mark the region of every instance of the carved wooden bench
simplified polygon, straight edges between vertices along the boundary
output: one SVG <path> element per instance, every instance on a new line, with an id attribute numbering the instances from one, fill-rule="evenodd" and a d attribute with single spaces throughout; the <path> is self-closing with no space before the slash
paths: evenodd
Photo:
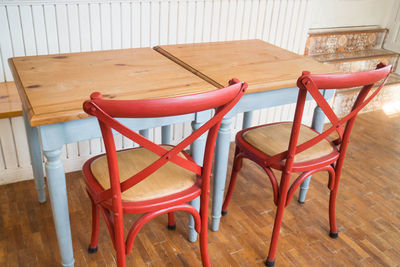
<path id="1" fill-rule="evenodd" d="M 387 64 L 392 64 L 395 68 L 399 60 L 399 54 L 385 49 L 383 47 L 388 30 L 377 26 L 352 27 L 338 28 L 316 29 L 310 30 L 306 45 L 305 54 L 321 62 L 334 65 L 340 70 L 344 72 L 351 72 L 373 70 L 379 62 L 383 62 Z M 399 98 L 395 91 L 400 88 L 400 74 L 392 73 L 385 87 L 377 97 L 362 112 L 381 109 L 386 104 L 394 101 Z M 336 94 L 333 106 L 335 111 L 340 115 L 348 113 L 360 87 L 347 90 L 342 90 Z"/>

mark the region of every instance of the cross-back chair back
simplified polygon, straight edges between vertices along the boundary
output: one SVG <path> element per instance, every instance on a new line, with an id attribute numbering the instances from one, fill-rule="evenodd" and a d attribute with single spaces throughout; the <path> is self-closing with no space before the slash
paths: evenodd
<path id="1" fill-rule="evenodd" d="M 317 136 L 302 144 L 296 146 L 294 150 L 296 154 L 303 151 L 327 137 L 336 131 L 339 136 L 335 143 L 340 146 L 341 153 L 346 149 L 348 142 L 356 117 L 360 110 L 366 106 L 380 91 L 383 87 L 391 71 L 391 66 L 386 66 L 380 63 L 376 70 L 356 73 L 323 75 L 313 74 L 306 72 L 299 78 L 297 84 L 300 89 L 297 104 L 293 126 L 291 139 L 296 137 L 299 130 L 304 109 L 305 97 L 308 91 L 311 95 L 328 119 L 332 125 Z M 342 118 L 339 119 L 319 90 L 334 89 L 339 90 L 354 87 L 359 87 L 363 86 L 356 99 L 350 112 Z M 367 99 L 367 96 L 375 84 L 381 80 L 383 81 Z M 280 155 L 274 157 L 283 159 L 284 152 Z"/>
<path id="2" fill-rule="evenodd" d="M 204 93 L 160 99 L 132 100 L 113 100 L 103 99 L 100 93 L 93 93 L 90 99 L 83 104 L 84 111 L 97 118 L 99 123 L 105 147 L 110 188 L 104 188 L 95 175 L 93 170 L 94 162 L 105 155 L 98 156 L 87 161 L 83 168 L 86 185 L 92 204 L 93 229 L 89 252 L 97 252 L 99 209 L 103 214 L 117 252 L 117 266 L 125 266 L 126 262 L 125 255 L 131 251 L 135 237 L 146 222 L 159 215 L 169 213 L 169 226 L 174 223 L 173 212 L 179 210 L 188 211 L 194 218 L 196 231 L 200 233 L 200 242 L 203 265 L 209 266 L 207 246 L 207 220 L 210 177 L 215 142 L 219 127 L 223 117 L 239 100 L 247 88 L 247 84 L 233 79 L 228 87 Z M 142 136 L 121 123 L 117 118 L 146 118 L 174 116 L 203 111 L 215 108 L 215 114 L 198 129 L 175 146 L 167 146 L 159 145 Z M 177 168 L 193 174 L 196 178 L 192 185 L 179 191 L 145 200 L 129 201 L 123 198 L 123 194 L 154 175 L 161 174 L 162 167 L 172 163 L 172 168 Z M 120 176 L 121 166 L 119 158 L 120 152 L 116 150 L 113 131 L 118 132 L 142 147 L 132 149 L 135 153 L 147 150 L 156 155 L 144 168 L 122 180 Z M 197 163 L 183 150 L 208 131 L 202 167 Z M 124 236 L 123 213 L 145 213 L 132 227 L 125 242 Z M 201 195 L 201 203 L 200 214 L 191 206 L 185 203 L 192 200 Z"/>
<path id="3" fill-rule="evenodd" d="M 330 223 L 330 236 L 334 238 L 338 236 L 336 222 L 335 209 L 337 192 L 342 168 L 351 132 L 353 128 L 357 114 L 364 107 L 376 96 L 383 87 L 392 70 L 392 66 L 386 66 L 381 63 L 373 71 L 343 74 L 312 74 L 305 70 L 296 82 L 299 90 L 294 119 L 291 124 L 286 122 L 263 125 L 242 130 L 237 134 L 235 155 L 230 183 L 221 214 L 226 214 L 236 181 L 237 175 L 242 166 L 242 159 L 246 158 L 252 160 L 263 168 L 271 182 L 274 194 L 274 202 L 277 206 L 277 210 L 268 258 L 266 263 L 269 267 L 274 265 L 277 243 L 284 209 L 289 203 L 295 191 L 305 179 L 316 172 L 325 171 L 329 172 L 329 180 L 328 187 L 331 191 L 329 211 Z M 362 87 L 349 113 L 340 119 L 323 96 L 321 90 L 335 89 L 339 90 L 354 87 Z M 307 94 L 310 94 L 332 124 L 329 128 L 319 133 L 302 124 L 303 113 Z M 268 143 L 283 142 L 280 149 L 267 149 Z M 282 171 L 281 178 L 279 183 L 271 169 Z M 292 172 L 301 173 L 290 185 Z M 338 138 L 332 141 L 328 136 L 337 131 Z M 381 84 L 373 90 L 374 84 L 382 80 Z M 273 137 L 268 140 L 264 137 Z"/>

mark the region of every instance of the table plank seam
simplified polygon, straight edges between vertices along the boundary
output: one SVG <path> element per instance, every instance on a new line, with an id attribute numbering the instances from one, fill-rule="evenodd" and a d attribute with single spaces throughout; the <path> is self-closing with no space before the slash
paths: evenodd
<path id="1" fill-rule="evenodd" d="M 182 67 L 207 82 L 218 88 L 223 88 L 224 86 L 217 82 L 198 70 L 176 57 L 159 46 L 156 46 L 152 48 L 156 51 Z"/>

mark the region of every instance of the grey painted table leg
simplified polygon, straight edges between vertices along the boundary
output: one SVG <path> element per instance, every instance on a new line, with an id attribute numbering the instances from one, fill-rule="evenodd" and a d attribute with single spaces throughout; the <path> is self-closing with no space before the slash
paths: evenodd
<path id="1" fill-rule="evenodd" d="M 72 243 L 70 225 L 69 212 L 65 176 L 64 165 L 60 158 L 61 152 L 61 146 L 59 149 L 47 151 L 44 151 L 47 161 L 45 166 L 46 170 L 49 192 L 55 227 L 63 266 L 71 267 L 74 266 L 74 261 Z"/>
<path id="2" fill-rule="evenodd" d="M 39 202 L 42 203 L 46 202 L 45 183 L 44 179 L 43 166 L 42 158 L 41 147 L 39 139 L 39 135 L 37 127 L 31 127 L 25 112 L 23 112 L 23 115 L 25 126 L 28 142 L 31 161 L 35 185 Z"/>
<path id="3" fill-rule="evenodd" d="M 243 119 L 243 129 L 245 129 L 251 127 L 251 123 L 253 112 L 254 111 L 247 111 L 249 112 L 244 112 Z"/>
<path id="4" fill-rule="evenodd" d="M 149 138 L 149 129 L 142 129 L 144 130 L 139 130 L 139 133 L 143 136 L 147 138 Z"/>
<path id="5" fill-rule="evenodd" d="M 322 110 L 318 105 L 314 110 L 312 125 L 313 129 L 319 132 L 322 132 L 325 118 L 325 115 Z M 297 200 L 301 203 L 304 203 L 309 186 L 310 181 L 312 176 L 307 177 L 300 186 L 299 199 Z"/>
<path id="6" fill-rule="evenodd" d="M 171 142 L 171 125 L 165 125 L 167 126 L 162 126 L 162 144 L 170 144 Z"/>
<path id="7" fill-rule="evenodd" d="M 219 131 L 216 144 L 215 156 L 214 173 L 213 195 L 212 216 L 212 225 L 211 227 L 212 231 L 218 231 L 220 222 L 226 180 L 228 163 L 230 141 L 231 135 L 231 128 L 232 118 L 227 118 L 225 117 L 222 121 Z M 244 112 L 243 123 L 243 128 L 251 127 L 252 111 L 247 111 L 249 112 Z"/>
<path id="8" fill-rule="evenodd" d="M 212 216 L 212 225 L 211 227 L 212 231 L 217 231 L 219 227 L 220 220 L 224 194 L 227 171 L 228 160 L 229 152 L 230 139 L 231 135 L 231 128 L 232 118 L 223 118 L 219 131 L 216 144 L 215 156 L 214 173 L 213 195 Z"/>
<path id="9" fill-rule="evenodd" d="M 193 143 L 192 143 L 190 151 L 191 151 L 191 155 L 196 162 L 198 164 L 202 166 L 206 140 L 206 134 L 204 134 Z M 196 117 L 192 124 L 193 131 L 199 129 L 204 122 L 210 117 L 210 111 L 204 111 L 196 114 Z M 194 221 L 193 217 L 189 214 L 189 241 L 194 243 L 197 239 L 197 234 L 194 228 Z M 195 209 L 199 211 L 200 207 L 200 197 L 198 197 L 190 202 L 190 203 Z"/>

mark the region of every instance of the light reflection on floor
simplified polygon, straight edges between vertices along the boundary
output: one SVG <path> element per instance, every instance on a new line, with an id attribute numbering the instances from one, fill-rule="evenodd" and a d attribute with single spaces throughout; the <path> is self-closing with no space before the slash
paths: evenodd
<path id="1" fill-rule="evenodd" d="M 397 115 L 399 112 L 400 114 L 400 101 L 395 101 L 393 102 L 387 103 L 383 106 L 383 110 L 385 114 L 389 116 L 389 117 Z"/>

